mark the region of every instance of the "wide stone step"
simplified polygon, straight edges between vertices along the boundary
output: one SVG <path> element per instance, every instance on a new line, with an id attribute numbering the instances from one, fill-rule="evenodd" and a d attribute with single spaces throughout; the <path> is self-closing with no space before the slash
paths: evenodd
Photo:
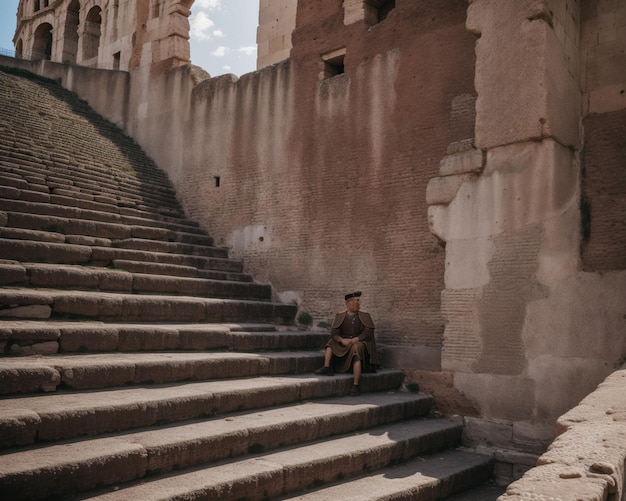
<path id="1" fill-rule="evenodd" d="M 246 352 L 292 350 L 320 350 L 328 339 L 328 332 L 292 330 L 288 327 L 262 324 L 239 323 L 235 324 L 223 323 L 107 323 L 95 321 L 67 321 L 3 320 L 0 324 L 0 343 L 6 353 L 28 355 L 38 353 L 69 353 L 130 352 L 180 350 L 226 350 Z M 28 385 L 19 392 L 30 391 Z"/>
<path id="2" fill-rule="evenodd" d="M 62 389 L 84 390 L 108 388 L 118 386 L 152 383 L 160 384 L 177 382 L 210 380 L 243 377 L 275 375 L 312 372 L 323 364 L 323 351 L 303 351 L 248 353 L 221 352 L 216 353 L 180 352 L 148 353 L 118 353 L 71 355 L 55 355 L 12 358 L 3 358 L 0 367 L 0 393 L 6 395 L 22 393 L 53 392 Z"/>
<path id="3" fill-rule="evenodd" d="M 191 296 L 261 300 L 271 300 L 271 286 L 249 282 L 229 281 L 148 274 L 137 274 L 124 271 L 99 267 L 72 265 L 32 263 L 21 263 L 13 265 L 0 264 L 0 271 L 7 270 L 7 275 L 0 273 L 0 286 L 14 284 L 19 268 L 23 269 L 23 279 L 19 283 L 24 286 L 72 289 L 111 291 L 133 293 L 162 293 Z"/>
<path id="4" fill-rule="evenodd" d="M 13 499 L 37 499 L 91 489 L 105 485 L 114 485 L 178 469 L 213 463 L 220 460 L 300 444 L 384 425 L 411 418 L 415 427 L 425 426 L 441 437 L 445 428 L 449 426 L 451 435 L 460 433 L 457 426 L 446 423 L 434 430 L 430 423 L 415 419 L 428 413 L 432 405 L 432 396 L 396 392 L 387 394 L 381 393 L 321 400 L 288 406 L 235 414 L 163 428 L 139 431 L 121 436 L 79 440 L 43 446 L 36 449 L 10 452 L 0 457 L 0 490 Z"/>
<path id="5" fill-rule="evenodd" d="M 29 262 L 40 262 L 64 264 L 78 264 L 105 267 L 112 266 L 116 260 L 123 260 L 189 266 L 202 269 L 241 273 L 243 266 L 241 261 L 220 257 L 209 257 L 125 249 L 97 245 L 99 241 L 79 243 L 60 243 L 49 241 L 37 241 L 0 238 L 0 256 L 6 260 Z"/>
<path id="6" fill-rule="evenodd" d="M 292 324 L 298 306 L 272 302 L 163 295 L 142 295 L 85 291 L 69 291 L 46 289 L 37 290 L 7 287 L 0 290 L 0 318 L 8 318 L 90 319 L 108 321 L 154 322 L 230 322 Z"/>
<path id="7" fill-rule="evenodd" d="M 72 192 L 70 197 L 73 201 L 72 206 L 77 206 L 87 209 L 99 210 L 103 212 L 111 212 L 145 218 L 174 222 L 185 219 L 185 224 L 193 226 L 199 226 L 197 222 L 186 219 L 181 207 L 177 205 L 150 204 L 140 195 L 120 197 L 118 192 L 115 198 L 115 205 L 111 205 L 111 197 L 77 192 Z M 51 189 L 47 182 L 50 170 L 56 168 L 49 165 L 38 164 L 34 172 L 27 172 L 21 167 L 3 160 L 0 154 L 0 185 L 7 198 L 21 199 L 26 201 L 41 202 L 50 202 L 53 195 L 63 196 L 62 189 Z M 123 187 L 130 183 L 132 187 L 139 182 L 133 178 L 120 179 L 117 172 L 116 181 Z M 152 186 L 142 183 L 140 189 L 152 191 Z M 157 186 L 154 191 L 157 197 L 164 189 Z M 98 174 L 91 177 L 97 182 L 102 182 Z M 74 168 L 67 168 L 68 175 L 74 175 Z M 171 194 L 171 188 L 167 188 Z"/>
<path id="8" fill-rule="evenodd" d="M 34 152 L 26 150 L 16 151 L 15 147 L 0 144 L 0 170 L 4 172 L 18 175 L 30 184 L 46 184 L 52 189 L 56 187 L 82 187 L 86 190 L 94 190 L 99 193 L 101 187 L 111 193 L 121 192 L 139 200 L 146 198 L 170 203 L 175 202 L 174 190 L 168 180 L 154 175 L 158 170 L 154 167 L 150 182 L 146 183 L 138 178 L 138 174 L 133 170 L 105 170 L 91 162 L 89 166 L 85 167 L 69 158 L 65 159 L 61 162 L 43 158 L 39 155 L 35 156 Z"/>
<path id="9" fill-rule="evenodd" d="M 108 183 L 105 178 L 86 181 L 76 180 L 81 178 L 80 169 L 66 169 L 59 175 L 59 169 L 34 169 L 5 160 L 0 150 L 0 186 L 2 186 L 2 195 L 10 198 L 45 201 L 46 197 L 38 197 L 34 194 L 47 195 L 47 202 L 53 197 L 66 197 L 71 205 L 79 204 L 79 200 L 95 202 L 102 211 L 119 212 L 119 207 L 129 207 L 142 208 L 157 213 L 165 212 L 183 217 L 182 211 L 171 190 L 167 192 L 161 192 L 154 190 L 136 188 L 126 183 Z"/>
<path id="10" fill-rule="evenodd" d="M 261 377 L 138 387 L 91 392 L 85 391 L 67 393 L 59 392 L 38 396 L 26 396 L 0 400 L 0 447 L 4 448 L 54 440 L 61 440 L 121 431 L 218 415 L 238 411 L 296 403 L 305 400 L 334 396 L 347 395 L 352 385 L 352 375 L 346 374 L 329 377 L 307 374 L 299 375 Z M 404 377 L 401 371 L 386 369 L 373 374 L 363 374 L 361 382 L 362 392 L 373 392 L 394 390 L 400 386 Z"/>
<path id="11" fill-rule="evenodd" d="M 458 444 L 462 430 L 461 426 L 444 419 L 410 420 L 388 424 L 370 429 L 296 447 L 288 446 L 282 449 L 237 460 L 224 461 L 216 465 L 155 479 L 148 479 L 128 487 L 122 486 L 89 498 L 101 500 L 154 499 L 170 500 L 179 499 L 201 499 L 258 501 L 272 499 L 319 485 L 344 480 L 391 465 L 426 456 Z"/>
<path id="12" fill-rule="evenodd" d="M 5 172 L 5 176 L 0 176 L 0 182 L 6 185 L 0 185 L 0 198 L 18 200 L 25 202 L 54 203 L 90 210 L 101 212 L 108 212 L 141 219 L 156 220 L 176 224 L 181 224 L 198 229 L 199 224 L 186 218 L 180 207 L 167 208 L 163 206 L 154 207 L 143 203 L 127 199 L 119 199 L 114 206 L 98 197 L 75 193 L 68 200 L 68 195 L 62 196 L 58 189 L 51 193 L 48 186 L 44 184 L 36 184 L 31 182 L 28 189 L 21 189 L 11 185 L 21 186 L 24 180 L 19 179 L 17 183 L 16 178 L 9 178 Z"/>
<path id="13" fill-rule="evenodd" d="M 301 492 L 278 498 L 281 501 L 326 501 L 330 500 L 353 501 L 379 501 L 383 499 L 387 501 L 427 501 L 445 499 L 454 494 L 485 482 L 489 479 L 493 469 L 493 458 L 461 450 L 448 450 L 435 453 L 429 456 L 421 457 L 399 464 L 371 472 L 366 475 L 327 487 L 313 488 L 307 492 Z M 476 501 L 488 501 L 487 498 L 475 497 Z"/>
<path id="14" fill-rule="evenodd" d="M 0 210 L 8 214 L 7 226 L 54 231 L 59 231 L 65 233 L 81 233 L 81 231 L 70 231 L 72 223 L 97 225 L 101 223 L 107 223 L 110 231 L 115 231 L 115 227 L 125 227 L 158 228 L 166 231 L 206 235 L 202 230 L 182 219 L 172 221 L 153 217 L 139 217 L 117 213 L 96 210 L 45 202 L 34 202 L 11 199 L 0 199 Z M 122 229 L 118 229 L 119 233 L 104 234 L 110 238 L 127 238 L 134 235 Z"/>
<path id="15" fill-rule="evenodd" d="M 112 263 L 112 267 L 134 273 L 141 273 L 157 275 L 172 275 L 182 277 L 214 279 L 215 280 L 230 280 L 237 281 L 250 282 L 254 279 L 250 274 L 244 273 L 208 270 L 204 270 L 189 266 L 155 263 L 150 263 L 120 259 L 115 259 Z"/>

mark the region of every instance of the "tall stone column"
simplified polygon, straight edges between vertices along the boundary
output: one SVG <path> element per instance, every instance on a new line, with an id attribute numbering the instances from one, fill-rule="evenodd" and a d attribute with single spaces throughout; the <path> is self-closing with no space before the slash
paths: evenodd
<path id="1" fill-rule="evenodd" d="M 561 367 L 544 365 L 541 352 L 550 353 L 569 333 L 555 328 L 553 339 L 537 339 L 542 330 L 532 330 L 532 323 L 550 321 L 532 315 L 533 304 L 555 294 L 562 281 L 580 271 L 579 165 L 581 102 L 577 71 L 578 41 L 577 1 L 553 2 L 534 0 L 471 0 L 465 26 L 476 35 L 476 118 L 474 139 L 441 161 L 440 176 L 430 181 L 427 193 L 431 230 L 446 246 L 445 289 L 442 294 L 442 310 L 446 322 L 441 369 L 454 373 L 454 386 L 476 405 L 482 418 L 468 425 L 468 436 L 490 435 L 491 444 L 504 447 L 528 446 L 530 451 L 551 438 L 552 424 L 565 404 L 561 395 L 553 395 L 559 404 L 548 403 L 547 388 L 558 391 L 564 376 L 557 374 Z"/>

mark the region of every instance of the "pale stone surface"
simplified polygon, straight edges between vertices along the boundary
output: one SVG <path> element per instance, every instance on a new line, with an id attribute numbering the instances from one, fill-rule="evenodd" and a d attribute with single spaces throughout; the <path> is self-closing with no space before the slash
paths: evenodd
<path id="1" fill-rule="evenodd" d="M 509 501 L 528 499 L 530 495 L 535 499 L 574 499 L 586 501 L 602 501 L 606 499 L 622 499 L 624 491 L 624 467 L 626 456 L 626 401 L 623 384 L 626 380 L 626 368 L 621 369 L 613 373 L 577 406 L 562 416 L 558 421 L 561 433 L 550 446 L 547 452 L 540 457 L 537 467 L 530 470 L 519 480 L 510 485 L 500 500 Z"/>
<path id="2" fill-rule="evenodd" d="M 457 372 L 454 376 L 454 386 L 460 391 L 478 407 L 481 416 L 486 420 L 496 420 L 525 421 L 531 419 L 533 415 L 535 388 L 535 382 L 528 378 L 520 378 L 512 376 L 504 376 L 489 374 L 465 374 Z M 485 394 L 489 394 L 489 398 L 485 398 Z"/>
<path id="3" fill-rule="evenodd" d="M 538 143 L 534 142 L 516 144 L 493 149 L 488 152 L 485 170 L 481 176 L 461 186 L 454 200 L 447 206 L 429 206 L 429 220 L 433 233 L 445 241 L 482 237 L 516 229 L 548 220 L 559 214 L 574 201 L 578 191 L 578 173 L 569 150 L 549 139 Z"/>
<path id="4" fill-rule="evenodd" d="M 476 146 L 484 149 L 515 142 L 552 137 L 564 144 L 576 147 L 581 146 L 578 126 L 580 109 L 580 94 L 577 81 L 568 70 L 566 56 L 554 30 L 546 20 L 552 18 L 547 3 L 526 1 L 522 2 L 503 2 L 496 0 L 475 0 L 468 9 L 467 25 L 469 30 L 480 35 L 476 45 L 476 87 L 477 93 Z"/>
<path id="5" fill-rule="evenodd" d="M 297 0 L 260 0 L 259 25 L 257 29 L 257 69 L 259 69 L 282 61 L 288 58 L 292 44 L 291 43 L 291 34 L 295 27 L 296 20 Z"/>
<path id="6" fill-rule="evenodd" d="M 466 175 L 448 175 L 444 177 L 436 177 L 431 179 L 427 185 L 426 196 L 426 201 L 428 205 L 439 204 L 448 204 L 453 200 L 462 184 L 472 180 L 474 176 Z"/>
<path id="7" fill-rule="evenodd" d="M 489 264 L 494 255 L 495 249 L 494 243 L 492 237 L 481 237 L 472 239 L 453 240 L 446 243 L 446 258 L 445 281 L 446 288 L 451 289 L 470 289 L 479 288 L 488 284 L 490 280 Z"/>
<path id="8" fill-rule="evenodd" d="M 440 176 L 447 176 L 451 175 L 475 172 L 479 172 L 483 169 L 485 160 L 483 152 L 477 149 L 473 149 L 468 151 L 445 156 L 440 162 L 439 171 Z"/>

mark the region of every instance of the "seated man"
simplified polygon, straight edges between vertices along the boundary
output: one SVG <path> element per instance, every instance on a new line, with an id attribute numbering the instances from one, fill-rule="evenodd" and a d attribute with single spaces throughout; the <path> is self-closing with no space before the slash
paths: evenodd
<path id="1" fill-rule="evenodd" d="M 339 372 L 353 371 L 354 383 L 349 395 L 356 395 L 360 393 L 359 385 L 362 372 L 375 372 L 378 365 L 378 357 L 374 335 L 375 327 L 370 315 L 366 312 L 360 309 L 360 300 L 361 292 L 359 291 L 345 295 L 346 310 L 337 313 L 332 325 L 331 337 L 325 347 L 325 357 L 324 366 L 316 371 L 315 374 L 333 376 L 335 369 Z"/>

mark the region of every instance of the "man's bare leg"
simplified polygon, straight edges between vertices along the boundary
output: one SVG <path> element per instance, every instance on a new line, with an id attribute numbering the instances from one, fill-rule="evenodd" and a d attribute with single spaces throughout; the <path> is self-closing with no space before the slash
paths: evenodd
<path id="1" fill-rule="evenodd" d="M 324 357 L 324 365 L 322 368 L 315 370 L 315 374 L 321 375 L 332 376 L 334 375 L 334 371 L 331 366 L 332 354 L 332 350 L 330 347 L 326 347 Z"/>
<path id="2" fill-rule="evenodd" d="M 353 368 L 354 383 L 350 392 L 350 396 L 356 396 L 360 394 L 360 386 L 359 386 L 362 370 L 362 362 L 359 360 L 354 360 L 352 370 Z"/>
<path id="3" fill-rule="evenodd" d="M 353 363 L 353 369 L 354 383 L 355 385 L 359 385 L 362 371 L 362 362 L 359 360 L 355 360 Z"/>

